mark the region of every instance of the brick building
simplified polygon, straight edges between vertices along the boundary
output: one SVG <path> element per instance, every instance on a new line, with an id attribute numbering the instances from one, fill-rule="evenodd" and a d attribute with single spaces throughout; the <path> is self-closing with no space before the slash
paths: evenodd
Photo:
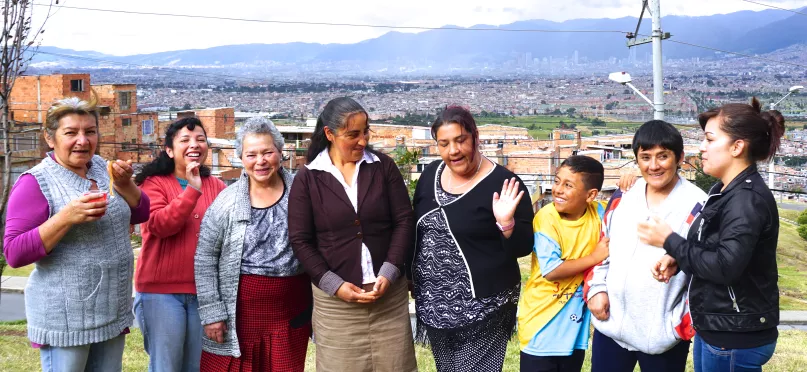
<path id="1" fill-rule="evenodd" d="M 15 152 L 13 170 L 15 176 L 38 163 L 49 149 L 42 135 L 42 125 L 47 116 L 47 112 L 55 101 L 70 97 L 75 97 L 89 101 L 95 93 L 100 110 L 98 154 L 107 159 L 117 159 L 139 161 L 151 161 L 151 153 L 148 149 L 140 148 L 135 144 L 146 142 L 152 134 L 157 120 L 156 114 L 145 114 L 137 112 L 136 86 L 132 84 L 91 85 L 91 78 L 89 74 L 54 74 L 52 75 L 22 76 L 17 78 L 9 100 L 10 118 L 16 122 L 15 131 L 23 133 L 15 134 L 12 144 Z"/>
<path id="2" fill-rule="evenodd" d="M 102 112 L 108 114 L 100 116 L 99 125 L 101 136 L 99 148 L 101 156 L 107 159 L 131 160 L 137 163 L 152 161 L 154 153 L 153 149 L 139 145 L 153 143 L 155 138 L 155 124 L 158 120 L 156 112 L 142 113 L 137 113 L 137 89 L 135 84 L 106 84 L 104 85 L 92 85 L 93 90 L 98 98 L 98 102 Z"/>

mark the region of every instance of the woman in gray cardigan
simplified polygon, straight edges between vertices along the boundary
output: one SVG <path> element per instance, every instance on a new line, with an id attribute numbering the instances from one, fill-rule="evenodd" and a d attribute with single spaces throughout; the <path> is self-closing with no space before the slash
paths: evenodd
<path id="1" fill-rule="evenodd" d="M 303 371 L 307 346 L 311 331 L 310 317 L 312 300 L 310 280 L 293 254 L 288 237 L 288 194 L 294 177 L 281 166 L 283 137 L 269 120 L 259 117 L 248 120 L 237 133 L 236 152 L 243 162 L 244 172 L 238 181 L 220 193 L 206 213 L 201 226 L 199 241 L 195 258 L 195 275 L 200 315 L 204 329 L 201 371 Z"/>

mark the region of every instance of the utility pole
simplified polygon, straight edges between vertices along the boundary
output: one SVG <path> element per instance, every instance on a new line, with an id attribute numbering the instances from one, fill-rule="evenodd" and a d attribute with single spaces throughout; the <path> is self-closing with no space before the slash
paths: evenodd
<path id="1" fill-rule="evenodd" d="M 653 60 L 653 81 L 654 93 L 653 97 L 654 103 L 654 119 L 659 120 L 664 120 L 664 92 L 662 66 L 662 40 L 663 36 L 661 26 L 660 0 L 650 0 L 650 10 L 652 17 L 652 38 Z"/>
<path id="2" fill-rule="evenodd" d="M 662 32 L 661 23 L 660 0 L 643 0 L 642 8 L 635 32 L 626 34 L 628 39 L 627 44 L 629 48 L 652 42 L 653 57 L 653 85 L 654 91 L 652 104 L 654 111 L 654 119 L 659 120 L 664 120 L 664 96 L 663 73 L 662 66 L 663 62 L 662 53 L 662 40 L 667 39 L 671 36 L 669 32 L 666 33 Z M 652 32 L 650 37 L 646 37 L 638 38 L 638 35 L 645 9 L 652 15 Z"/>

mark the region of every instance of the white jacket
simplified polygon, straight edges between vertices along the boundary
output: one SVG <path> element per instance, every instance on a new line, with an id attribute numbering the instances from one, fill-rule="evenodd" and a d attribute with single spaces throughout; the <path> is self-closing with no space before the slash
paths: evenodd
<path id="1" fill-rule="evenodd" d="M 681 339 L 690 337 L 692 332 L 688 306 L 686 302 L 689 277 L 681 271 L 666 284 L 653 279 L 650 268 L 666 253 L 663 248 L 650 246 L 639 242 L 637 235 L 637 224 L 647 220 L 650 215 L 658 216 L 670 225 L 674 231 L 685 237 L 693 218 L 700 210 L 707 195 L 696 186 L 679 176 L 679 181 L 663 203 L 653 211 L 649 210 L 646 199 L 646 182 L 642 179 L 638 180 L 632 189 L 620 196 L 617 191 L 612 199 L 604 221 L 604 231 L 610 238 L 610 256 L 603 264 L 596 266 L 586 282 L 589 289 L 586 295 L 587 300 L 601 292 L 607 292 L 610 304 L 610 317 L 605 321 L 600 321 L 592 317 L 592 323 L 599 332 L 611 338 L 621 346 L 631 351 L 638 351 L 648 354 L 660 354 L 674 347 Z M 618 202 L 616 209 L 611 205 Z"/>

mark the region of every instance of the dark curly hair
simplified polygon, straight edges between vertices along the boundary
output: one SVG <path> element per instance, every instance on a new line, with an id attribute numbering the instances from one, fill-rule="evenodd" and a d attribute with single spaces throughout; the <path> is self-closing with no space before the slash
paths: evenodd
<path id="1" fill-rule="evenodd" d="M 200 120 L 195 117 L 189 117 L 180 119 L 174 122 L 166 128 L 164 147 L 156 159 L 144 166 L 142 170 L 135 176 L 135 184 L 142 185 L 145 180 L 149 177 L 157 175 L 164 175 L 173 174 L 175 169 L 174 159 L 168 156 L 164 148 L 173 148 L 173 140 L 177 132 L 186 127 L 192 131 L 198 126 L 202 129 L 206 137 L 206 132 Z M 203 165 L 199 168 L 201 177 L 210 176 L 211 171 L 207 166 Z"/>

